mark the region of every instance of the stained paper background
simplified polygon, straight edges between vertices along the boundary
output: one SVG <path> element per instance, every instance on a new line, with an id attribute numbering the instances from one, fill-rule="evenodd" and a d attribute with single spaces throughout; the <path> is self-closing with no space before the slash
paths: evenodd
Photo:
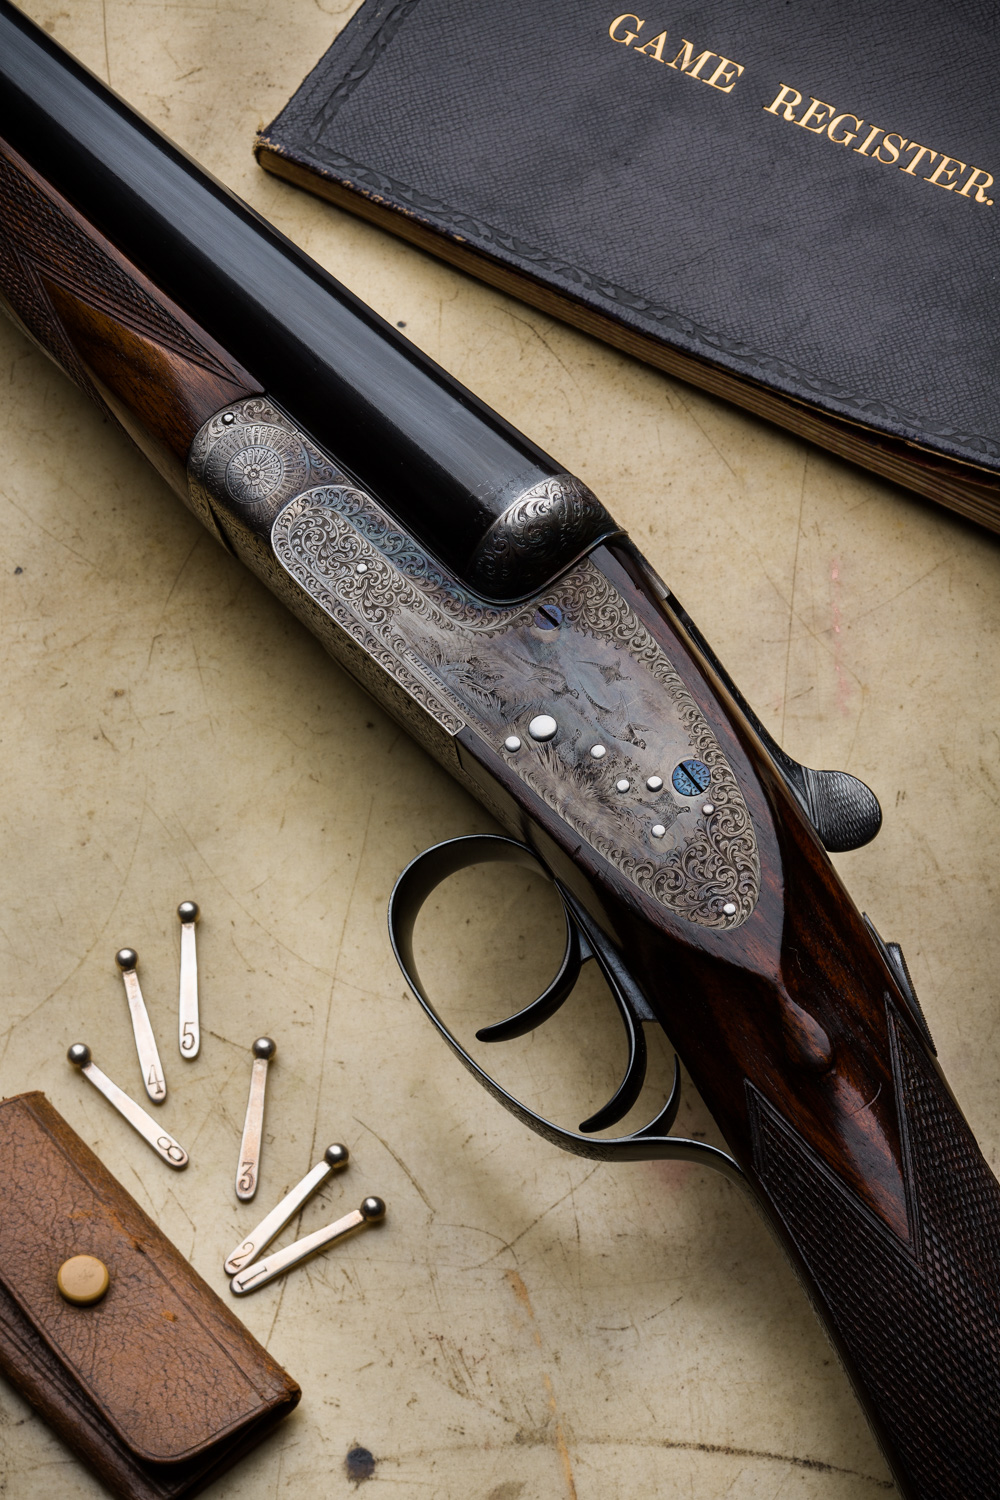
<path id="1" fill-rule="evenodd" d="M 345 1455 L 360 1445 L 375 1457 L 370 1493 L 416 1500 L 865 1500 L 892 1490 L 851 1391 L 785 1262 L 740 1191 L 695 1167 L 598 1165 L 568 1157 L 521 1130 L 458 1068 L 407 995 L 385 938 L 386 899 L 397 872 L 428 843 L 493 825 L 333 664 L 273 598 L 203 532 L 142 459 L 33 346 L 4 321 L 0 326 L 0 654 L 5 687 L 0 736 L 3 993 L 0 1090 L 42 1089 L 221 1294 L 223 1256 L 334 1139 L 350 1145 L 353 1166 L 304 1212 L 304 1233 L 377 1191 L 389 1202 L 388 1222 L 239 1305 L 241 1317 L 304 1386 L 301 1407 L 262 1448 L 207 1492 L 215 1500 L 353 1496 Z M 994 1166 L 1000 1149 L 996 836 L 1000 825 L 996 651 L 1000 629 L 1000 543 L 980 530 L 635 363 L 259 171 L 249 148 L 350 14 L 350 6 L 76 0 L 64 8 L 31 0 L 29 12 L 140 110 L 425 349 L 590 484 L 649 554 L 788 751 L 813 765 L 843 767 L 868 780 L 884 802 L 885 828 L 872 847 L 836 860 L 855 897 L 887 936 L 902 942 L 949 1080 Z M 466 927 L 461 904 L 439 910 L 431 977 L 462 992 L 460 968 L 478 948 L 469 994 L 515 998 L 556 942 L 531 891 L 472 879 L 467 895 L 490 905 Z M 161 1118 L 193 1157 L 185 1175 L 171 1175 L 65 1062 L 66 1046 L 85 1039 L 110 1075 L 137 1093 L 139 1080 L 114 951 L 135 945 L 171 1092 Z M 10 1496 L 85 1500 L 102 1492 L 6 1385 L 0 1387 L 0 1464 Z M 261 1191 L 250 1209 L 238 1206 L 232 1185 L 254 1036 L 276 1037 Z M 176 1051 L 177 901 L 200 901 L 204 1044 L 194 1065 Z M 580 1006 L 564 1031 L 600 1085 Z M 539 1087 L 559 1059 L 523 1049 Z M 710 1131 L 698 1101 L 688 1098 L 682 1128 Z"/>

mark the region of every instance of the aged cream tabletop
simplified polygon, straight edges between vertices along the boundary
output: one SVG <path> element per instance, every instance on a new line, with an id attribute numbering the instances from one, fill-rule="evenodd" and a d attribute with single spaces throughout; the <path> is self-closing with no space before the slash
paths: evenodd
<path id="1" fill-rule="evenodd" d="M 213 1500 L 351 1496 L 359 1484 L 408 1500 L 872 1500 L 892 1487 L 849 1387 L 787 1266 L 738 1188 L 700 1169 L 671 1165 L 598 1166 L 563 1154 L 521 1129 L 458 1067 L 408 996 L 386 941 L 385 909 L 394 876 L 429 843 L 492 826 L 489 818 L 379 711 L 260 585 L 217 547 L 128 443 L 13 326 L 0 322 L 3 914 L 2 1093 L 41 1088 L 223 1297 L 222 1259 L 254 1221 L 338 1139 L 353 1161 L 303 1213 L 303 1233 L 380 1193 L 388 1220 L 237 1305 L 240 1316 L 304 1387 L 300 1408 L 263 1447 L 208 1492 Z M 886 823 L 874 845 L 836 860 L 857 901 L 905 951 L 948 1077 L 994 1169 L 1000 1156 L 997 651 L 1000 622 L 1000 542 L 977 528 L 621 356 L 259 171 L 249 147 L 351 13 L 331 0 L 223 0 L 207 5 L 130 0 L 29 0 L 28 11 L 120 93 L 426 350 L 592 486 L 666 577 L 782 743 L 807 764 L 847 768 L 877 789 Z M 475 876 L 429 915 L 430 976 L 497 1017 L 528 997 L 556 942 L 528 876 L 502 886 Z M 138 1094 L 139 1078 L 114 951 L 134 945 L 171 1092 L 161 1119 L 192 1154 L 188 1172 L 172 1175 L 66 1063 L 66 1046 L 82 1039 L 114 1079 Z M 102 1492 L 9 1388 L 0 1385 L 1 1489 L 16 1500 L 82 1500 Z M 232 1188 L 254 1036 L 275 1037 L 260 1194 L 241 1207 Z M 198 900 L 205 1042 L 195 1064 L 176 1049 L 177 902 Z M 585 1085 L 599 1091 L 618 1065 L 589 1043 L 587 999 L 563 1020 L 562 1043 L 522 1046 L 537 1082 L 573 1050 Z M 690 1090 L 680 1128 L 712 1131 Z M 360 1446 L 375 1459 L 368 1481 L 345 1461 Z"/>

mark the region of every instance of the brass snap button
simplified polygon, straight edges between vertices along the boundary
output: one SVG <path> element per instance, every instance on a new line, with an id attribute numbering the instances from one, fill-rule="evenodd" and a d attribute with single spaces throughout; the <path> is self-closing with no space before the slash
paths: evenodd
<path id="1" fill-rule="evenodd" d="M 108 1270 L 101 1260 L 91 1255 L 81 1254 L 67 1259 L 61 1266 L 57 1274 L 57 1285 L 62 1296 L 71 1303 L 83 1306 L 94 1304 L 102 1298 L 108 1289 L 110 1280 Z"/>

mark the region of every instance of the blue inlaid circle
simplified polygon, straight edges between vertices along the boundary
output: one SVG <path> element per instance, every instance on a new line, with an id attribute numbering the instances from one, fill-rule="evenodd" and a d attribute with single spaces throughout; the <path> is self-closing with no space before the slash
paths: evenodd
<path id="1" fill-rule="evenodd" d="M 671 776 L 672 783 L 677 792 L 686 797 L 694 797 L 703 794 L 708 788 L 711 778 L 710 768 L 701 760 L 691 759 L 680 762 L 675 768 Z"/>

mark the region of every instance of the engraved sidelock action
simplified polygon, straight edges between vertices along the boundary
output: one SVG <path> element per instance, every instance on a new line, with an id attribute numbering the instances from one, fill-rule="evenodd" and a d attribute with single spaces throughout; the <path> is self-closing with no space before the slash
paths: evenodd
<path id="1" fill-rule="evenodd" d="M 971 1500 L 1000 1492 L 1000 1191 L 941 1075 L 903 958 L 855 907 L 826 856 L 873 838 L 882 818 L 873 793 L 850 775 L 801 767 L 770 738 L 684 611 L 589 490 L 436 366 L 136 116 L 7 2 L 0 0 L 0 300 L 19 325 L 130 434 L 224 548 L 242 558 L 320 638 L 332 655 L 496 816 L 507 836 L 449 841 L 409 865 L 391 898 L 390 933 L 412 989 L 463 1062 L 522 1121 L 564 1148 L 607 1159 L 675 1155 L 715 1166 L 744 1183 L 784 1247 L 846 1367 L 903 1495 L 912 1500 Z M 566 998 L 584 961 L 601 967 L 626 1031 L 630 1061 L 615 1097 L 573 1133 L 550 1124 L 503 1091 L 444 1028 L 413 964 L 412 927 L 427 890 L 467 862 L 526 862 L 555 881 L 566 915 L 566 950 L 558 975 L 531 1006 L 480 1034 L 496 1043 L 544 1022 Z M 625 1117 L 643 1082 L 646 1024 L 664 1027 L 725 1136 L 726 1152 L 669 1136 L 679 1089 L 646 1128 L 614 1140 L 594 1135 Z M 264 1041 L 236 1189 L 249 1198 L 257 1180 Z M 293 1250 L 240 1266 L 242 1290 L 280 1272 Z M 369 1205 L 320 1233 L 335 1236 L 379 1215 L 380 1203 Z"/>

